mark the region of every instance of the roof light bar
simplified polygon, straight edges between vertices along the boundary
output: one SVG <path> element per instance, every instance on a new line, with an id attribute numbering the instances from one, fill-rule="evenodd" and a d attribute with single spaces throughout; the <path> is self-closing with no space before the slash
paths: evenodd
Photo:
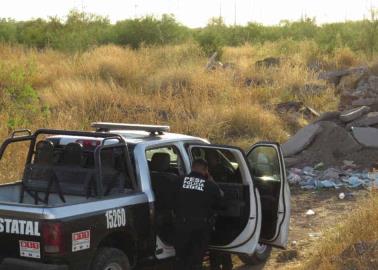
<path id="1" fill-rule="evenodd" d="M 107 132 L 111 130 L 125 130 L 140 131 L 144 131 L 149 132 L 152 134 L 161 134 L 165 132 L 169 132 L 170 130 L 170 126 L 154 125 L 132 124 L 117 123 L 105 122 L 95 122 L 90 125 L 98 131 L 103 131 Z"/>

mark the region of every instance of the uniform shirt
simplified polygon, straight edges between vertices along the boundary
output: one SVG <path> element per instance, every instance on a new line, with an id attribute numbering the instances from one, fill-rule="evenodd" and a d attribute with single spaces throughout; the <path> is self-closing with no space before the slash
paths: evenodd
<path id="1" fill-rule="evenodd" d="M 223 193 L 215 182 L 206 179 L 200 173 L 192 172 L 180 181 L 179 182 L 179 186 L 177 187 L 175 208 L 175 212 L 177 217 L 197 219 L 208 219 L 214 215 L 214 209 L 220 201 Z"/>

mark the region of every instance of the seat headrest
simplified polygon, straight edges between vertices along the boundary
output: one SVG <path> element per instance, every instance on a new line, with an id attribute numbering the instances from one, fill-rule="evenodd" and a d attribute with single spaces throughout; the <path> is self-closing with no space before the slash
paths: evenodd
<path id="1" fill-rule="evenodd" d="M 71 143 L 67 144 L 64 150 L 63 157 L 63 165 L 76 165 L 80 166 L 82 162 L 83 154 L 83 148 L 81 144 L 77 143 Z"/>
<path id="2" fill-rule="evenodd" d="M 115 167 L 115 160 L 114 153 L 113 149 L 105 149 L 101 151 L 101 163 L 102 167 L 113 168 Z"/>
<path id="3" fill-rule="evenodd" d="M 164 172 L 168 170 L 170 166 L 170 155 L 167 153 L 154 153 L 151 160 L 150 169 L 153 171 Z"/>
<path id="4" fill-rule="evenodd" d="M 51 141 L 43 140 L 41 141 L 39 141 L 36 145 L 35 157 L 34 162 L 36 164 L 51 164 L 53 160 L 53 156 L 54 146 L 52 142 Z"/>

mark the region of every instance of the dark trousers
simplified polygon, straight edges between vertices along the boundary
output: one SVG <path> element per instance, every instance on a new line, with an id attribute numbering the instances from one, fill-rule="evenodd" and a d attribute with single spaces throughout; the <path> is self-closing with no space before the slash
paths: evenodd
<path id="1" fill-rule="evenodd" d="M 233 269 L 233 265 L 231 256 L 230 254 L 217 251 L 211 251 L 210 254 L 210 269 L 213 270 L 231 270 Z"/>
<path id="2" fill-rule="evenodd" d="M 175 239 L 176 261 L 175 270 L 201 270 L 204 256 L 208 248 L 209 241 L 210 237 L 210 229 L 208 224 L 204 222 L 192 222 L 188 221 L 186 222 L 176 222 L 175 229 Z"/>

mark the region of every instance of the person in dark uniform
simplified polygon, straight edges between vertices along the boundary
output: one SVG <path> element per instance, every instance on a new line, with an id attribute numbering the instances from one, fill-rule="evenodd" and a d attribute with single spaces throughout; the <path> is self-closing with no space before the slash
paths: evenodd
<path id="1" fill-rule="evenodd" d="M 206 161 L 201 159 L 196 159 L 192 165 L 192 172 L 180 181 L 176 194 L 175 205 L 175 214 L 176 218 L 175 225 L 175 239 L 174 244 L 176 252 L 176 270 L 198 270 L 202 269 L 203 258 L 208 248 L 211 230 L 214 225 L 215 215 L 215 209 L 219 203 L 223 194 L 219 187 L 212 179 L 208 171 L 208 165 Z"/>
<path id="2" fill-rule="evenodd" d="M 210 269 L 213 270 L 231 270 L 233 269 L 233 265 L 231 256 L 229 253 L 225 253 L 220 251 L 211 251 L 210 254 Z"/>

